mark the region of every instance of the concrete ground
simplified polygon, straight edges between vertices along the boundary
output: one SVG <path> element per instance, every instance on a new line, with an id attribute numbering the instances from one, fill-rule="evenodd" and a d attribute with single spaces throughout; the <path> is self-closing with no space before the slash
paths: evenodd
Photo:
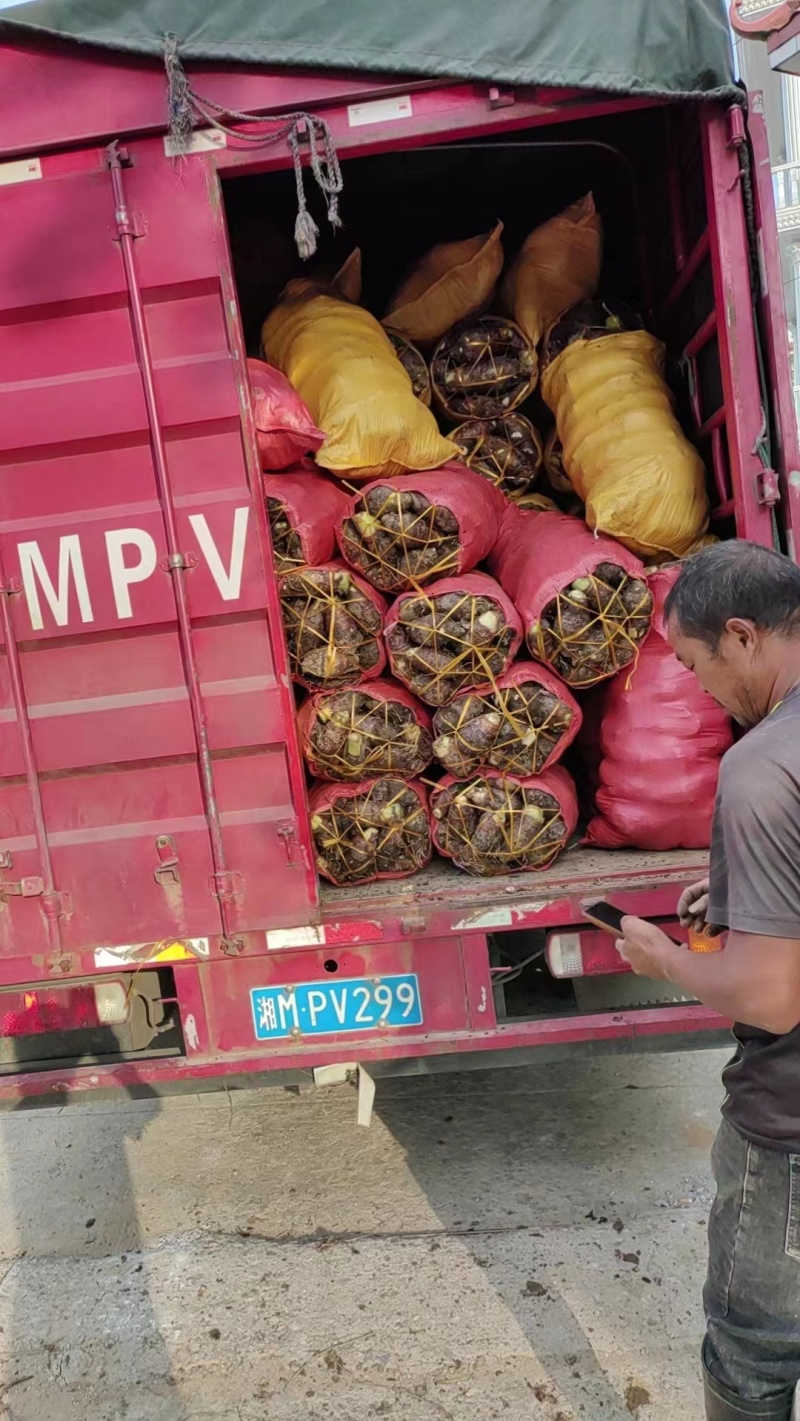
<path id="1" fill-rule="evenodd" d="M 701 1421 L 697 1358 L 710 1182 L 707 1162 L 720 1098 L 717 1052 L 380 1082 L 371 1130 L 357 1127 L 355 1094 L 348 1086 L 297 1094 L 281 1090 L 18 1113 L 0 1118 L 0 1414 L 10 1421 L 427 1421 L 630 1421 Z"/>

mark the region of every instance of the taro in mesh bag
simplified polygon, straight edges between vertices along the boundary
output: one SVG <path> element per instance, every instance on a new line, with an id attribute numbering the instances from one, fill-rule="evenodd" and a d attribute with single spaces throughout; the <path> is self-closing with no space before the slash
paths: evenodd
<path id="1" fill-rule="evenodd" d="M 538 368 L 535 350 L 521 329 L 511 321 L 492 316 L 484 316 L 460 323 L 445 335 L 436 348 L 431 363 L 431 378 L 434 395 L 443 412 L 454 420 L 491 419 L 507 414 L 517 408 L 534 389 Z"/>
<path id="2" fill-rule="evenodd" d="M 467 572 L 486 556 L 498 535 L 504 504 L 498 492 L 472 471 L 460 464 L 446 464 L 442 469 L 380 481 L 355 494 L 339 524 L 338 537 L 341 551 L 346 560 L 380 590 L 396 592 L 441 578 L 447 573 Z"/>
<path id="3" fill-rule="evenodd" d="M 353 684 L 362 679 L 378 676 L 385 665 L 385 653 L 381 633 L 387 604 L 377 591 L 336 560 L 284 574 L 279 583 L 282 617 L 293 678 L 308 689 L 334 688 Z"/>
<path id="4" fill-rule="evenodd" d="M 554 425 L 549 434 L 545 445 L 543 462 L 544 470 L 547 480 L 553 490 L 560 493 L 574 493 L 573 488 L 564 468 L 563 461 L 563 450 L 557 429 Z"/>
<path id="5" fill-rule="evenodd" d="M 343 781 L 362 779 L 368 775 L 391 773 L 404 777 L 415 777 L 422 773 L 432 761 L 431 715 L 406 688 L 388 679 L 379 678 L 345 690 L 311 695 L 299 710 L 297 720 L 299 737 L 304 756 L 312 774 L 321 779 Z"/>
<path id="6" fill-rule="evenodd" d="M 527 776 L 539 773 L 559 760 L 577 735 L 583 718 L 576 699 L 561 680 L 546 668 L 531 662 L 518 662 L 496 680 L 495 685 L 463 693 L 435 713 L 433 725 L 436 738 L 433 745 L 434 756 L 454 775 L 467 775 L 482 767 L 491 767 L 513 774 Z"/>
<path id="7" fill-rule="evenodd" d="M 432 397 L 430 377 L 427 361 L 417 347 L 402 332 L 385 327 L 386 333 L 391 341 L 397 355 L 411 381 L 414 394 L 426 407 L 430 406 Z"/>
<path id="8" fill-rule="evenodd" d="M 510 599 L 493 579 L 482 573 L 466 573 L 457 578 L 446 578 L 419 593 L 409 592 L 400 596 L 389 610 L 385 631 L 392 672 L 428 705 L 446 705 L 459 691 L 492 682 L 508 668 L 522 640 L 521 621 Z"/>
<path id="9" fill-rule="evenodd" d="M 571 687 L 586 687 L 608 678 L 633 661 L 652 620 L 653 601 L 640 560 L 612 539 L 591 533 L 582 521 L 564 514 L 527 512 L 508 505 L 499 537 L 487 564 L 517 608 L 523 621 L 528 649 L 534 657 L 552 667 Z"/>
<path id="10" fill-rule="evenodd" d="M 517 412 L 489 420 L 474 420 L 465 422 L 452 431 L 450 437 L 461 452 L 468 466 L 490 482 L 514 502 L 531 491 L 542 469 L 544 454 L 541 436 L 533 424 L 524 416 Z"/>
<path id="11" fill-rule="evenodd" d="M 273 560 L 276 572 L 281 574 L 299 567 L 327 562 L 335 553 L 335 526 L 349 502 L 347 493 L 329 480 L 306 470 L 271 475 L 264 479 L 265 500 L 271 529 Z"/>
<path id="12" fill-rule="evenodd" d="M 577 825 L 578 810 L 575 786 L 562 766 L 555 766 L 537 776 L 521 777 L 486 769 L 467 777 L 445 776 L 431 795 L 432 828 L 435 847 L 469 873 L 485 876 L 547 868 L 568 843 Z"/>
<path id="13" fill-rule="evenodd" d="M 421 784 L 385 774 L 353 784 L 318 784 L 312 787 L 309 798 L 317 871 L 332 883 L 342 885 L 406 877 L 429 862 L 432 850 L 426 790 Z"/>

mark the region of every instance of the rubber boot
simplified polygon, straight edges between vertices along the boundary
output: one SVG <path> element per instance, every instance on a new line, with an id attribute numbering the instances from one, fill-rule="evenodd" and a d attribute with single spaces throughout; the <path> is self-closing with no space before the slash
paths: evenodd
<path id="1" fill-rule="evenodd" d="M 791 1421 L 800 1410 L 800 1402 L 795 1395 L 795 1403 L 793 1407 L 793 1394 L 789 1392 L 782 1396 L 771 1397 L 758 1401 L 741 1398 L 713 1378 L 704 1367 L 704 1380 L 706 1421 Z"/>

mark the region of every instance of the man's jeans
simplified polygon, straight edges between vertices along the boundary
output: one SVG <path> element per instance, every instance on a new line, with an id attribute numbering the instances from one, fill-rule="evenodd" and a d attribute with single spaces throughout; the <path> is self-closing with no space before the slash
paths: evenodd
<path id="1" fill-rule="evenodd" d="M 709 1222 L 709 1269 L 704 1298 L 708 1324 L 703 1355 L 706 1384 L 706 1404 L 708 1421 L 790 1421 L 795 1387 L 800 1380 L 800 1157 L 751 1145 L 728 1123 L 723 1121 L 712 1155 L 717 1191 Z"/>

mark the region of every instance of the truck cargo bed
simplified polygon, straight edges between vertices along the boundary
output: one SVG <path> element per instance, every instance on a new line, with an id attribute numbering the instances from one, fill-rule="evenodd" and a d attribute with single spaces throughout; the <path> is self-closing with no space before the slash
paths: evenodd
<path id="1" fill-rule="evenodd" d="M 410 878 L 348 887 L 321 886 L 322 921 L 400 914 L 436 921 L 440 927 L 442 913 L 452 916 L 451 927 L 472 928 L 545 925 L 565 920 L 563 911 L 568 902 L 571 912 L 580 901 L 614 896 L 615 888 L 627 892 L 665 890 L 664 914 L 673 914 L 679 886 L 705 873 L 708 855 L 703 851 L 648 852 L 634 849 L 614 851 L 598 850 L 577 845 L 562 855 L 551 868 L 540 872 L 483 878 L 471 877 L 436 855 L 430 864 Z"/>

